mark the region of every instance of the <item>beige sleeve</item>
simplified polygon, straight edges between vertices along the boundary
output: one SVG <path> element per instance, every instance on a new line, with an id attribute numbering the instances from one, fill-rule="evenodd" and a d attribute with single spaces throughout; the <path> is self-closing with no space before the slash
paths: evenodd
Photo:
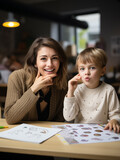
<path id="1" fill-rule="evenodd" d="M 26 87 L 22 86 L 25 84 L 20 83 L 19 78 L 13 74 L 14 75 L 11 75 L 8 81 L 7 95 L 6 98 L 4 114 L 7 122 L 10 124 L 18 123 L 18 122 L 22 120 L 24 116 L 28 113 L 35 104 L 37 102 L 38 98 L 32 91 L 30 88 L 26 91 L 23 89 Z"/>

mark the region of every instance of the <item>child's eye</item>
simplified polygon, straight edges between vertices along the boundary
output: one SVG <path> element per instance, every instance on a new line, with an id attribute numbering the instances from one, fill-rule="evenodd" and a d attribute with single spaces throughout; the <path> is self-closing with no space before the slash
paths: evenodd
<path id="1" fill-rule="evenodd" d="M 85 70 L 83 69 L 85 68 L 80 68 L 81 71 Z"/>
<path id="2" fill-rule="evenodd" d="M 94 67 L 90 67 L 91 70 L 94 70 L 96 68 Z"/>

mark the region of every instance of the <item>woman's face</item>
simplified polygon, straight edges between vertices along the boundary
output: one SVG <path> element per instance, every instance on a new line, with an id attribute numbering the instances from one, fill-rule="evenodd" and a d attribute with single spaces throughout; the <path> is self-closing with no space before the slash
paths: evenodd
<path id="1" fill-rule="evenodd" d="M 44 76 L 45 75 L 53 74 L 57 73 L 60 65 L 60 61 L 58 55 L 55 51 L 54 49 L 47 47 L 44 47 L 40 48 L 40 49 L 37 54 L 36 63 L 36 67 L 38 68 L 38 72 L 42 75 Z"/>

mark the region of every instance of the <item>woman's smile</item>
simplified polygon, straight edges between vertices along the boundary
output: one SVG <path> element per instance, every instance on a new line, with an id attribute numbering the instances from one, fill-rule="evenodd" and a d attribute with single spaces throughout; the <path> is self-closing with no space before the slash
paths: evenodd
<path id="1" fill-rule="evenodd" d="M 53 74 L 55 70 L 54 68 L 52 69 L 44 69 L 44 71 L 48 74 Z"/>

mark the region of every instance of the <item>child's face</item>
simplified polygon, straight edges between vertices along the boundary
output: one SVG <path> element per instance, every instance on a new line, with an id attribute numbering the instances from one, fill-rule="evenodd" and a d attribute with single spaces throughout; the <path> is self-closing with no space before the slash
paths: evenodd
<path id="1" fill-rule="evenodd" d="M 87 63 L 85 64 L 79 63 L 78 67 L 78 71 L 84 84 L 89 88 L 95 88 L 99 86 L 100 77 L 104 75 L 105 71 L 105 67 L 101 68 L 103 67 L 98 66 L 94 63 Z"/>

